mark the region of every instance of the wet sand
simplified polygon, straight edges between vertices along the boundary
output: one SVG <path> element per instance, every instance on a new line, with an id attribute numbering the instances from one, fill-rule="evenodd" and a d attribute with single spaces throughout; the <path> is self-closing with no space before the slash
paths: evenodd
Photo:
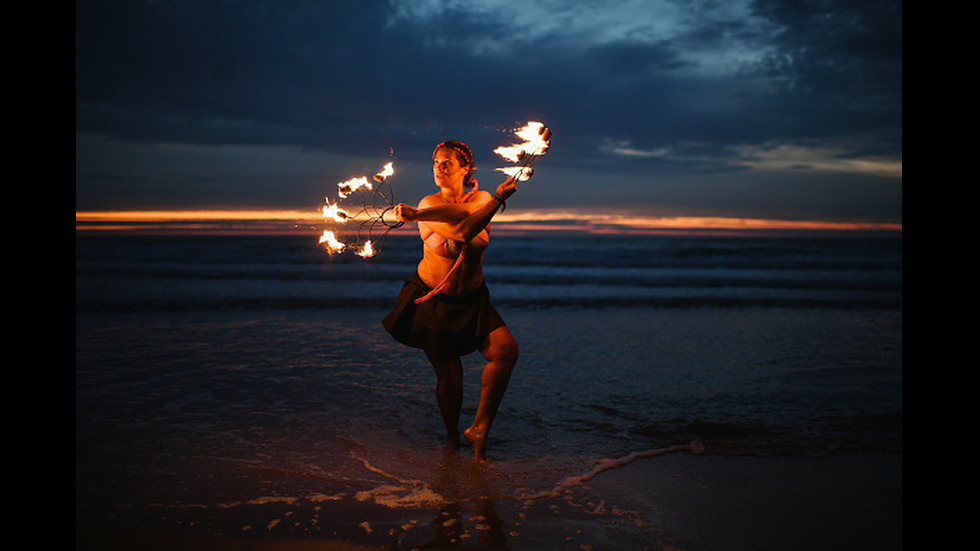
<path id="1" fill-rule="evenodd" d="M 76 549 L 205 549 L 327 551 L 378 549 L 567 549 L 583 551 L 609 549 L 651 549 L 685 551 L 902 549 L 902 453 L 843 452 L 820 458 L 744 457 L 674 453 L 634 460 L 562 490 L 556 498 L 497 502 L 491 515 L 483 516 L 469 506 L 457 512 L 458 525 L 437 508 L 392 509 L 374 504 L 331 499 L 307 508 L 296 502 L 220 512 L 228 529 L 220 531 L 215 511 L 193 511 L 172 512 L 170 527 L 93 529 L 77 525 Z M 304 537 L 279 535 L 272 525 L 305 522 L 313 515 L 316 519 L 318 533 Z"/>
<path id="2" fill-rule="evenodd" d="M 842 452 L 827 457 L 799 458 L 730 457 L 711 455 L 672 454 L 635 462 L 625 468 L 608 471 L 588 482 L 594 491 L 610 500 L 633 501 L 647 526 L 668 536 L 678 548 L 692 551 L 787 550 L 893 550 L 902 548 L 902 453 L 873 452 Z"/>

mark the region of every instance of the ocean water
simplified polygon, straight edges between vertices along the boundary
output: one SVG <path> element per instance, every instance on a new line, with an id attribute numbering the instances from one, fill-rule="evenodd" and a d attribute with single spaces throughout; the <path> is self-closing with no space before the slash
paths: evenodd
<path id="1" fill-rule="evenodd" d="M 392 235 L 375 259 L 329 255 L 308 236 L 161 236 L 76 233 L 76 526 L 169 524 L 216 533 L 270 532 L 392 545 L 391 538 L 408 541 L 402 510 L 457 504 L 458 525 L 483 535 L 492 526 L 480 497 L 495 496 L 503 538 L 513 538 L 532 506 L 570 509 L 585 517 L 611 516 L 564 493 L 600 465 L 679 449 L 705 454 L 822 456 L 844 450 L 902 450 L 902 243 L 900 237 L 739 237 L 551 235 L 497 236 L 487 254 L 485 271 L 492 298 L 520 344 L 521 357 L 489 439 L 490 467 L 477 471 L 467 461 L 469 449 L 448 458 L 440 448 L 443 430 L 434 399 L 434 376 L 420 351 L 396 344 L 379 325 L 403 282 L 415 271 L 420 245 L 416 237 Z M 466 388 L 462 426 L 467 426 L 475 411 L 482 357 L 464 357 Z M 448 473 L 470 473 L 447 483 Z"/>

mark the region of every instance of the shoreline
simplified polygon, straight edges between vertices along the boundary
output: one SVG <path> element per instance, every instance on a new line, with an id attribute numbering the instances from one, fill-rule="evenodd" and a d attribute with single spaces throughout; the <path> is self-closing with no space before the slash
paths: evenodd
<path id="1" fill-rule="evenodd" d="M 87 530 L 76 521 L 76 549 L 195 549 L 360 551 L 370 549 L 452 548 L 457 549 L 486 548 L 486 539 L 495 535 L 500 545 L 489 548 L 598 550 L 616 548 L 697 551 L 864 549 L 900 549 L 902 544 L 902 453 L 844 451 L 821 457 L 762 457 L 677 453 L 640 458 L 615 468 L 605 470 L 579 484 L 565 488 L 562 496 L 522 504 L 515 500 L 497 500 L 498 523 L 494 532 L 486 532 L 489 523 L 472 509 L 480 500 L 461 504 L 458 514 L 462 538 L 451 543 L 441 539 L 446 528 L 437 522 L 446 513 L 435 508 L 393 509 L 361 502 L 353 512 L 349 500 L 323 502 L 314 507 L 320 535 L 284 535 L 255 520 L 273 518 L 297 523 L 308 511 L 280 504 L 239 512 L 222 510 L 227 526 L 255 525 L 255 530 L 200 530 L 218 513 L 206 510 L 182 512 L 187 518 L 156 528 Z M 373 526 L 372 534 L 358 527 L 366 521 Z"/>

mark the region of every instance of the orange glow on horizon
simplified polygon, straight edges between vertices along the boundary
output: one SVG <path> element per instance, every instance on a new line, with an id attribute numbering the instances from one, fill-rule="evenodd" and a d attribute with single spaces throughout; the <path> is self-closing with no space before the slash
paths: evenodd
<path id="1" fill-rule="evenodd" d="M 108 221 L 131 222 L 167 222 L 197 220 L 195 221 L 248 220 L 316 220 L 320 218 L 316 211 L 282 210 L 228 210 L 215 209 L 211 210 L 139 210 L 117 211 L 86 211 L 76 212 L 76 222 L 104 222 Z"/>
<path id="2" fill-rule="evenodd" d="M 224 233 L 229 234 L 289 234 L 314 232 L 317 224 L 322 223 L 322 213 L 318 211 L 206 209 L 202 210 L 130 210 L 108 211 L 76 211 L 76 231 L 85 231 L 190 234 Z"/>
<path id="3" fill-rule="evenodd" d="M 797 220 L 753 218 L 693 216 L 655 216 L 626 213 L 571 211 L 528 210 L 520 213 L 500 213 L 493 219 L 497 230 L 519 232 L 558 231 L 611 234 L 622 233 L 649 233 L 726 232 L 733 233 L 779 231 L 902 231 L 902 224 L 852 221 Z M 203 233 L 214 232 L 239 233 L 286 233 L 321 234 L 324 226 L 323 213 L 318 210 L 235 210 L 210 209 L 206 210 L 158 210 L 76 211 L 76 231 L 155 231 Z M 414 225 L 407 225 L 405 230 L 414 232 Z"/>

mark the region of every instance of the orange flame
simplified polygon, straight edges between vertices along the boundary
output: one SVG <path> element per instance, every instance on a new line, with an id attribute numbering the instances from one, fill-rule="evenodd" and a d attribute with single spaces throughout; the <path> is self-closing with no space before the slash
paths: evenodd
<path id="1" fill-rule="evenodd" d="M 368 258 L 373 257 L 376 253 L 370 240 L 366 241 L 361 249 L 354 253 L 364 258 Z"/>
<path id="2" fill-rule="evenodd" d="M 493 151 L 510 162 L 518 162 L 528 155 L 540 156 L 547 152 L 550 144 L 547 138 L 547 130 L 542 123 L 533 121 L 527 123 L 525 126 L 515 131 L 515 135 L 525 141 L 511 146 L 501 146 Z"/>
<path id="3" fill-rule="evenodd" d="M 338 240 L 333 232 L 325 229 L 319 241 L 320 244 L 326 244 L 325 246 L 331 254 L 341 252 L 347 247 L 344 243 Z"/>
<path id="4" fill-rule="evenodd" d="M 345 198 L 355 191 L 363 187 L 367 189 L 373 189 L 371 183 L 363 176 L 361 177 L 357 177 L 338 184 L 340 198 Z"/>
<path id="5" fill-rule="evenodd" d="M 374 180 L 380 182 L 385 182 L 388 176 L 394 175 L 393 162 L 388 162 L 381 171 L 374 175 Z"/>
<path id="6" fill-rule="evenodd" d="M 340 208 L 338 203 L 331 204 L 327 198 L 327 204 L 322 209 L 323 217 L 331 219 L 339 223 L 343 223 L 352 217 L 344 210 Z"/>
<path id="7" fill-rule="evenodd" d="M 518 181 L 528 181 L 533 174 L 533 167 L 527 167 L 517 166 L 515 167 L 496 168 L 496 170 L 504 173 L 511 177 L 515 178 Z"/>

